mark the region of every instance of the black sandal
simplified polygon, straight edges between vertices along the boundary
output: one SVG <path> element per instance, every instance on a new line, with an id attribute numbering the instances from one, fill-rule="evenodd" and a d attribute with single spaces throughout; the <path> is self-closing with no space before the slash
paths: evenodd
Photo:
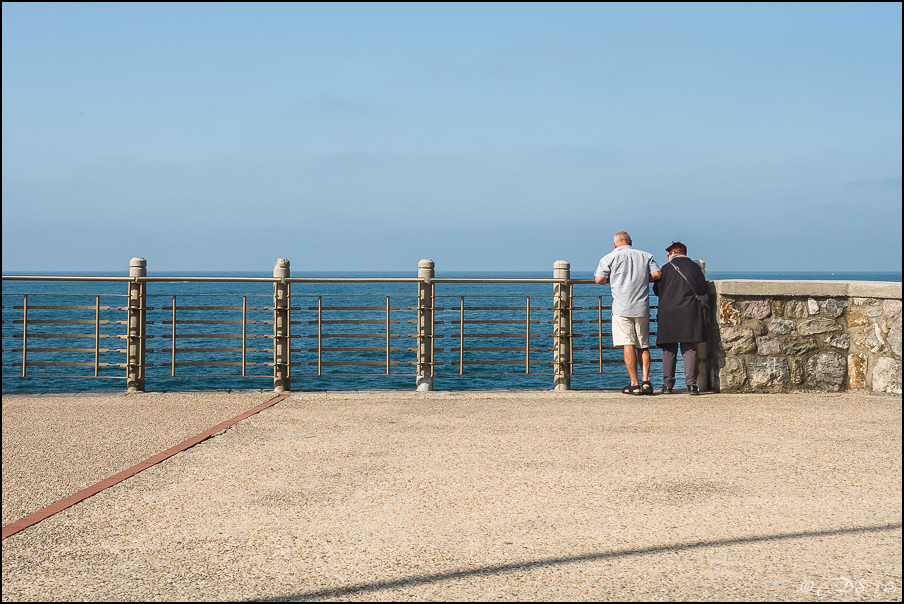
<path id="1" fill-rule="evenodd" d="M 638 395 L 642 393 L 642 389 L 640 385 L 627 385 L 620 391 L 625 394 Z"/>
<path id="2" fill-rule="evenodd" d="M 650 381 L 643 381 L 641 387 L 641 393 L 645 395 L 653 395 L 654 391 L 653 387 Z"/>

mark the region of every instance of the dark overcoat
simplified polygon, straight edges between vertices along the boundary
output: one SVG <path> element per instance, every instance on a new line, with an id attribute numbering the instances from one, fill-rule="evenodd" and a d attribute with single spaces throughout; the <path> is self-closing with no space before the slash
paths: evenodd
<path id="1" fill-rule="evenodd" d="M 653 284 L 653 293 L 658 296 L 658 303 L 656 339 L 657 345 L 665 344 L 702 342 L 706 340 L 706 332 L 703 309 L 695 295 L 705 296 L 708 290 L 705 277 L 700 267 L 692 259 L 685 257 L 676 257 L 662 267 L 662 278 Z M 687 282 L 676 267 L 687 277 Z"/>

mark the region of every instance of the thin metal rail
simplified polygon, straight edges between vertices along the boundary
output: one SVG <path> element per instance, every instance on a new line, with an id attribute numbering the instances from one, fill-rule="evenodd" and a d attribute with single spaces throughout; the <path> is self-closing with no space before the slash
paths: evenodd
<path id="1" fill-rule="evenodd" d="M 23 323 L 22 344 L 23 342 L 22 351 L 22 377 L 26 377 L 27 361 L 27 336 L 28 328 L 27 330 L 28 322 L 28 297 L 26 294 L 23 299 Z"/>

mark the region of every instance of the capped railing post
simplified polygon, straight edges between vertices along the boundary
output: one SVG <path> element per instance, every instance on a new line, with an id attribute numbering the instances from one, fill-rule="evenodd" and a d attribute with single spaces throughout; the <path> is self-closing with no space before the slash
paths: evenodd
<path id="1" fill-rule="evenodd" d="M 553 278 L 565 280 L 554 284 L 554 314 L 553 323 L 554 353 L 553 357 L 554 371 L 554 390 L 569 390 L 571 373 L 571 312 L 570 289 L 570 261 L 559 260 L 554 263 L 554 271 Z"/>
<path id="2" fill-rule="evenodd" d="M 276 261 L 273 271 L 273 277 L 281 281 L 274 281 L 274 332 L 273 341 L 274 363 L 274 392 L 285 392 L 291 390 L 290 360 L 291 345 L 290 320 L 290 284 L 286 281 L 290 276 L 290 263 L 288 259 L 281 258 Z"/>
<path id="3" fill-rule="evenodd" d="M 432 391 L 434 384 L 434 324 L 435 292 L 433 280 L 435 273 L 435 264 L 433 260 L 423 259 L 418 262 L 418 279 L 417 322 L 417 368 L 416 391 Z"/>
<path id="4" fill-rule="evenodd" d="M 130 260 L 129 275 L 132 279 L 128 284 L 127 325 L 126 342 L 127 362 L 127 392 L 140 392 L 145 390 L 146 310 L 146 282 L 137 279 L 147 276 L 147 262 L 145 258 L 135 257 Z"/>

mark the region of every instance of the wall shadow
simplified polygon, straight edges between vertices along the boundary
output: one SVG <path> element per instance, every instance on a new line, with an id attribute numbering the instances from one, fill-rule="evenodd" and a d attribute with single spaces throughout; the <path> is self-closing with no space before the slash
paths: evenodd
<path id="1" fill-rule="evenodd" d="M 544 558 L 532 561 L 493 565 L 440 573 L 413 576 L 405 578 L 303 592 L 296 594 L 264 599 L 256 599 L 250 601 L 269 602 L 320 600 L 327 598 L 337 598 L 367 592 L 413 586 L 449 580 L 527 570 L 542 567 L 584 562 L 623 558 L 670 552 L 677 552 L 710 547 L 721 547 L 773 541 L 845 535 L 902 529 L 902 523 L 891 524 L 820 531 L 809 531 L 709 541 L 701 541 L 652 547 L 592 553 L 570 556 Z"/>

